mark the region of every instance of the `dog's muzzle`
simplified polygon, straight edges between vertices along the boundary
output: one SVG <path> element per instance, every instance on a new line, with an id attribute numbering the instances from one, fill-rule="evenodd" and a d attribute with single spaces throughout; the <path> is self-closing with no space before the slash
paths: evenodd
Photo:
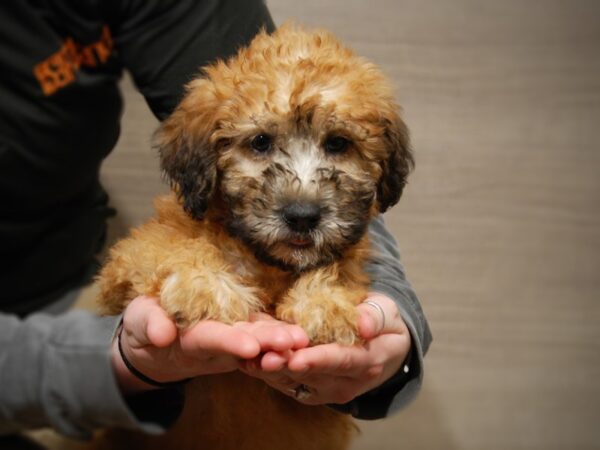
<path id="1" fill-rule="evenodd" d="M 285 206 L 281 211 L 281 215 L 285 223 L 293 232 L 302 233 L 307 233 L 316 228 L 319 224 L 321 220 L 321 208 L 319 204 L 312 202 L 294 202 Z"/>

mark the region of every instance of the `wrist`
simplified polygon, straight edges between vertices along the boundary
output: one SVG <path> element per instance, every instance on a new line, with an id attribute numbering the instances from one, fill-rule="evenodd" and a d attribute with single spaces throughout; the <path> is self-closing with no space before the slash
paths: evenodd
<path id="1" fill-rule="evenodd" d="M 118 338 L 114 338 L 111 348 L 111 361 L 113 369 L 119 388 L 124 395 L 132 394 L 155 389 L 155 387 L 141 380 L 132 374 L 124 362 L 118 347 Z"/>
<path id="2" fill-rule="evenodd" d="M 178 387 L 188 382 L 190 378 L 174 381 L 158 381 L 141 372 L 131 361 L 131 357 L 126 354 L 126 343 L 126 339 L 122 339 L 123 329 L 123 324 L 121 323 L 116 336 L 115 342 L 113 342 L 113 351 L 116 344 L 116 353 L 118 353 L 118 357 L 115 363 L 119 374 L 122 374 L 123 380 L 123 388 L 128 392 L 138 392 L 142 390 L 147 390 L 153 388 L 169 388 Z M 122 373 L 124 369 L 127 373 Z"/>

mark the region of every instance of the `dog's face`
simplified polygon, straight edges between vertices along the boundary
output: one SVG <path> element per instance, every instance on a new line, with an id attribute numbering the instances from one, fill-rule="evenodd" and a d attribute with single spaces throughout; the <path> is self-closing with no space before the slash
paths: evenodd
<path id="1" fill-rule="evenodd" d="M 399 117 L 387 83 L 375 66 L 352 54 L 327 33 L 310 33 L 287 25 L 271 36 L 260 34 L 250 46 L 226 63 L 220 62 L 205 69 L 205 76 L 189 83 L 187 95 L 171 117 L 165 121 L 157 135 L 163 169 L 173 184 L 187 213 L 200 220 L 211 207 L 224 208 L 225 224 L 233 235 L 244 241 L 262 261 L 290 270 L 302 271 L 332 262 L 363 236 L 370 219 L 398 201 L 413 163 L 407 140 L 407 129 Z"/>

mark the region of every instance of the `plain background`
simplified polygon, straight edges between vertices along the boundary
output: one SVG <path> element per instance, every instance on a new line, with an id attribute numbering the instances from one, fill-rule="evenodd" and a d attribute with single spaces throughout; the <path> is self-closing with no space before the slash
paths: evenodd
<path id="1" fill-rule="evenodd" d="M 378 63 L 393 81 L 411 132 L 417 167 L 401 202 L 385 218 L 400 243 L 407 274 L 417 291 L 435 336 L 426 361 L 425 384 L 415 404 L 387 420 L 360 424 L 363 431 L 353 450 L 423 449 L 430 450 L 569 450 L 600 449 L 600 46 L 600 2 L 544 0 L 270 0 L 269 5 L 277 23 L 291 17 L 301 23 L 329 28 L 359 53 Z M 157 123 L 127 80 L 123 83 L 127 106 L 120 143 L 103 168 L 103 179 L 120 214 L 113 224 L 113 237 L 152 214 L 151 198 L 165 189 L 159 174 L 156 154 L 149 148 L 150 136 Z"/>

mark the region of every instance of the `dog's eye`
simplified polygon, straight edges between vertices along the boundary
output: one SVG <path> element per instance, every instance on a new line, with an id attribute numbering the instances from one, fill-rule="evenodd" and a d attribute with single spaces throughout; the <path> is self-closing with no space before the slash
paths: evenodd
<path id="1" fill-rule="evenodd" d="M 264 134 L 259 134 L 253 138 L 250 144 L 253 150 L 259 153 L 265 153 L 272 149 L 273 140 L 272 136 Z"/>
<path id="2" fill-rule="evenodd" d="M 326 139 L 324 143 L 324 147 L 327 153 L 333 154 L 337 154 L 342 153 L 349 147 L 350 141 L 342 136 L 331 136 Z"/>

